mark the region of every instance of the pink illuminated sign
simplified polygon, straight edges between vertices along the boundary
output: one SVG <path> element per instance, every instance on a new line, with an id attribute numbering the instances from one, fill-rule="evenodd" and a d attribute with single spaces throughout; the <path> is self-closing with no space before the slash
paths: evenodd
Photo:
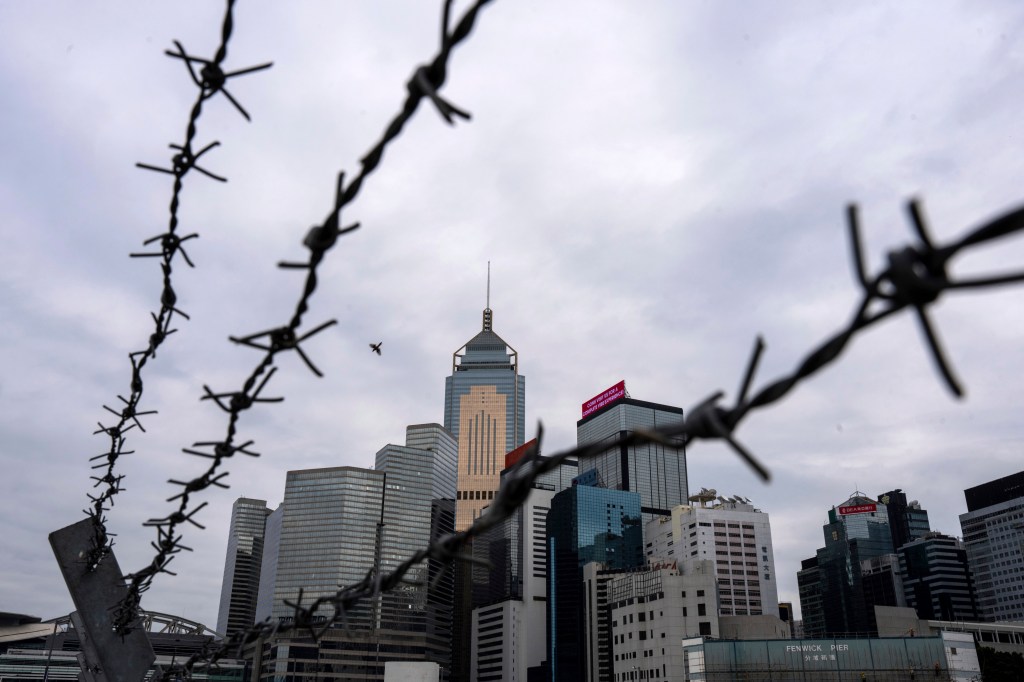
<path id="1" fill-rule="evenodd" d="M 625 382 L 623 380 L 582 404 L 582 417 L 585 417 L 594 412 L 624 397 L 625 397 Z"/>

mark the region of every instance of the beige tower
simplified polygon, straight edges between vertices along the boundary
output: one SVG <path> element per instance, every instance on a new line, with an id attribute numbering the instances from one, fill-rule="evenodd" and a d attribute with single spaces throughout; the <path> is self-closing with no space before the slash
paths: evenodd
<path id="1" fill-rule="evenodd" d="M 525 378 L 518 373 L 518 354 L 492 330 L 492 310 L 488 307 L 483 312 L 482 330 L 453 355 L 452 375 L 446 378 L 445 399 L 445 426 L 455 437 L 458 443 L 458 470 L 456 508 L 456 531 L 465 529 L 492 500 L 499 486 L 499 475 L 504 466 L 504 455 L 525 441 Z"/>

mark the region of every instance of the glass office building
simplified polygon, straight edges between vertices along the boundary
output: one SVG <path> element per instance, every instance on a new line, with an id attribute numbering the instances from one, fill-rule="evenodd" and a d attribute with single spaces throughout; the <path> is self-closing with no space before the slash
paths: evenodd
<path id="1" fill-rule="evenodd" d="M 242 497 L 233 503 L 217 625 L 218 634 L 228 636 L 235 631 L 248 629 L 254 625 L 264 546 L 265 522 L 270 512 L 265 501 Z"/>
<path id="2" fill-rule="evenodd" d="M 260 598 L 261 605 L 269 601 L 272 617 L 286 621 L 294 616 L 294 609 L 285 602 L 297 603 L 302 588 L 302 603 L 307 606 L 316 598 L 334 595 L 342 588 L 360 583 L 371 571 L 386 575 L 434 540 L 454 531 L 456 447 L 454 438 L 439 423 L 408 426 L 405 445 L 387 445 L 376 454 L 376 469 L 341 467 L 289 472 L 282 509 L 271 515 L 273 543 L 277 545 L 272 599 Z M 289 680 L 340 679 L 382 679 L 385 661 L 425 661 L 437 663 L 446 675 L 450 665 L 453 588 L 450 567 L 433 560 L 424 560 L 407 571 L 404 584 L 373 599 L 360 600 L 315 643 L 303 632 L 273 639 L 262 648 L 261 678 L 271 680 L 286 674 Z M 324 607 L 316 612 L 323 618 L 333 618 L 333 607 Z"/>
<path id="3" fill-rule="evenodd" d="M 931 531 L 930 527 L 927 510 L 922 509 L 918 501 L 914 500 L 908 501 L 906 494 L 901 489 L 897 489 L 878 495 L 879 502 L 885 505 L 889 518 L 889 523 L 894 549 L 898 549 L 905 544 L 922 537 Z"/>
<path id="4" fill-rule="evenodd" d="M 298 603 L 301 588 L 304 603 L 334 594 L 343 586 L 357 583 L 374 567 L 378 553 L 378 534 L 383 515 L 384 472 L 354 467 L 335 467 L 287 472 L 271 615 L 275 619 L 291 619 L 294 610 L 284 602 Z M 372 626 L 370 609 L 363 604 L 352 616 L 350 627 L 367 628 Z M 331 610 L 321 610 L 320 616 L 332 616 Z"/>
<path id="5" fill-rule="evenodd" d="M 546 519 L 548 542 L 547 644 L 548 662 L 552 680 L 586 680 L 587 657 L 586 653 L 587 631 L 583 568 L 586 563 L 601 562 L 608 570 L 638 568 L 645 566 L 641 518 L 641 502 L 639 493 L 577 484 L 555 495 Z"/>
<path id="6" fill-rule="evenodd" d="M 608 488 L 639 493 L 644 524 L 656 517 L 670 515 L 675 506 L 688 503 L 688 487 L 685 448 L 681 437 L 677 448 L 658 443 L 650 443 L 639 445 L 622 445 L 596 456 L 580 461 L 580 472 L 596 469 L 603 485 Z M 684 422 L 683 409 L 624 397 L 588 415 L 577 422 L 577 445 L 582 446 L 605 441 L 609 443 L 638 429 L 651 429 Z"/>
<path id="7" fill-rule="evenodd" d="M 407 427 L 406 446 L 389 444 L 377 452 L 375 469 L 385 474 L 385 491 L 380 530 L 380 571 L 384 574 L 392 572 L 403 562 L 441 536 L 454 532 L 454 507 L 457 451 L 454 438 L 440 424 L 421 424 Z M 406 575 L 407 583 L 382 595 L 379 627 L 405 641 L 407 647 L 423 652 L 423 660 L 436 662 L 446 671 L 450 666 L 453 589 L 452 574 L 442 562 L 431 559 L 418 563 Z"/>
<path id="8" fill-rule="evenodd" d="M 256 599 L 259 592 L 260 566 L 263 561 L 263 538 L 267 516 L 270 512 L 264 500 L 253 500 L 249 498 L 238 498 L 231 507 L 231 525 L 227 537 L 227 555 L 224 560 L 224 577 L 220 589 L 220 608 L 217 614 L 217 633 L 225 637 L 238 630 L 249 630 L 256 621 Z"/>
<path id="9" fill-rule="evenodd" d="M 806 605 L 806 613 L 815 615 L 805 624 L 805 634 L 819 636 L 843 636 L 849 633 L 876 634 L 873 606 L 877 605 L 898 606 L 903 600 L 902 588 L 895 585 L 884 586 L 880 581 L 884 562 L 871 561 L 893 553 L 892 538 L 889 526 L 889 517 L 886 506 L 856 491 L 850 498 L 840 505 L 829 510 L 829 523 L 823 526 L 826 546 L 816 551 L 817 573 L 820 589 L 814 592 L 807 583 L 810 574 L 802 576 L 801 599 L 803 612 L 805 595 L 810 600 L 820 599 L 820 611 L 813 602 Z M 822 618 L 823 631 L 814 631 L 813 625 L 819 612 Z M 899 572 L 889 570 L 884 573 L 890 579 Z"/>

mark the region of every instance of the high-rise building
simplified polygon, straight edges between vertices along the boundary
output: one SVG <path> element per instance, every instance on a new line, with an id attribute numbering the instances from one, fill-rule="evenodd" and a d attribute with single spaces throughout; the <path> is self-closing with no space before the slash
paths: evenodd
<path id="1" fill-rule="evenodd" d="M 546 596 L 547 584 L 546 521 L 554 495 L 569 487 L 578 470 L 576 461 L 565 461 L 536 480 L 526 500 L 505 522 L 476 539 L 473 550 L 475 558 L 491 563 L 476 593 L 472 619 L 472 663 L 470 679 L 485 682 L 498 679 L 507 682 L 527 682 L 530 668 L 539 668 L 546 659 Z M 507 469 L 502 472 L 502 480 L 511 472 Z"/>
<path id="2" fill-rule="evenodd" d="M 1024 621 L 1024 503 L 1024 471 L 964 490 L 968 511 L 959 517 L 969 565 L 973 576 L 979 618 L 985 622 Z"/>
<path id="3" fill-rule="evenodd" d="M 277 560 L 279 555 L 282 524 L 284 513 L 284 504 L 282 503 L 266 517 L 264 540 L 264 549 L 260 577 L 255 620 L 261 622 L 273 617 L 274 586 L 276 582 L 277 570 Z"/>
<path id="4" fill-rule="evenodd" d="M 294 615 L 294 609 L 284 602 L 298 603 L 300 588 L 304 604 L 322 597 L 333 596 L 341 587 L 358 583 L 379 561 L 378 535 L 383 513 L 384 472 L 349 466 L 288 471 L 286 479 L 272 607 L 272 618 L 288 620 Z M 351 629 L 369 629 L 374 624 L 371 609 L 364 603 L 350 618 Z M 320 614 L 326 618 L 333 614 L 325 608 Z"/>
<path id="5" fill-rule="evenodd" d="M 897 606 L 902 599 L 902 589 L 884 589 L 877 574 L 884 572 L 891 579 L 893 573 L 878 562 L 872 564 L 869 560 L 893 553 L 892 538 L 889 526 L 889 516 L 885 506 L 857 491 L 843 503 L 829 510 L 829 523 L 823 526 L 825 547 L 818 550 L 816 571 L 820 586 L 821 612 L 824 622 L 823 632 L 814 632 L 806 614 L 814 614 L 814 604 L 804 604 L 804 594 L 816 598 L 815 593 L 801 585 L 801 606 L 805 616 L 804 627 L 806 636 L 843 636 L 849 633 L 869 634 L 875 631 L 873 606 L 878 605 Z M 867 597 L 865 593 L 864 573 L 870 576 Z M 810 577 L 806 566 L 801 572 L 805 581 Z"/>
<path id="6" fill-rule="evenodd" d="M 802 560 L 801 569 L 797 574 L 798 592 L 802 615 L 800 623 L 799 633 L 794 632 L 794 636 L 813 638 L 820 638 L 825 636 L 826 629 L 821 590 L 822 586 L 817 556 Z"/>
<path id="7" fill-rule="evenodd" d="M 309 605 L 316 598 L 333 596 L 343 587 L 360 583 L 370 571 L 386 574 L 441 535 L 454 532 L 455 440 L 438 423 L 408 426 L 405 446 L 387 445 L 377 453 L 376 468 L 339 467 L 288 472 L 282 507 L 268 518 L 268 534 L 277 546 L 273 569 L 273 583 L 263 581 L 272 596 L 260 595 L 260 611 L 268 609 L 273 618 L 287 621 L 294 616 L 294 603 Z M 268 680 L 286 669 L 290 679 L 297 681 L 331 678 L 381 679 L 385 660 L 430 661 L 444 668 L 450 667 L 452 582 L 447 567 L 429 559 L 412 567 L 402 587 L 357 603 L 346 612 L 343 625 L 327 630 L 315 644 L 302 631 L 273 639 L 261 650 L 262 673 Z M 314 615 L 327 619 L 334 617 L 333 609 L 325 605 Z"/>
<path id="8" fill-rule="evenodd" d="M 885 506 L 889 517 L 889 523 L 894 549 L 897 549 L 905 544 L 921 537 L 930 532 L 930 528 L 927 511 L 923 509 L 918 501 L 914 500 L 908 502 L 906 495 L 900 488 L 878 495 L 879 502 Z"/>
<path id="9" fill-rule="evenodd" d="M 452 374 L 445 379 L 444 425 L 457 441 L 456 531 L 466 530 L 493 499 L 500 486 L 500 473 L 505 467 L 505 456 L 525 442 L 525 377 L 519 373 L 518 352 L 493 331 L 493 314 L 489 301 L 490 284 L 488 271 L 488 295 L 480 332 L 452 354 Z M 474 569 L 463 562 L 456 562 L 454 573 L 453 657 L 452 678 L 454 682 L 466 682 L 470 677 L 472 637 L 471 627 L 474 592 L 479 590 L 479 580 L 474 580 Z"/>
<path id="10" fill-rule="evenodd" d="M 973 586 L 967 560 L 967 555 L 963 542 L 955 538 L 936 532 L 930 532 L 924 536 L 902 546 L 897 551 L 907 605 L 916 609 L 919 619 L 953 621 L 977 621 Z"/>
<path id="11" fill-rule="evenodd" d="M 376 453 L 375 469 L 385 475 L 385 491 L 379 537 L 381 574 L 389 574 L 416 552 L 442 536 L 454 532 L 454 506 L 457 450 L 454 438 L 440 424 L 421 424 L 407 427 L 405 446 L 389 444 Z M 428 559 L 407 572 L 405 584 L 381 595 L 379 629 L 395 633 L 396 646 L 413 655 L 414 659 L 434 662 L 447 672 L 451 664 L 453 582 L 450 567 L 434 559 Z"/>
<path id="12" fill-rule="evenodd" d="M 465 530 L 492 499 L 499 486 L 500 473 L 504 467 L 504 456 L 525 441 L 525 377 L 519 374 L 518 353 L 492 330 L 493 314 L 488 303 L 484 311 L 481 331 L 453 354 L 452 373 L 445 381 L 444 427 L 454 436 L 458 446 L 458 466 L 456 530 Z"/>
<path id="13" fill-rule="evenodd" d="M 645 550 L 649 560 L 706 559 L 714 561 L 717 577 L 719 614 L 723 616 L 769 614 L 779 617 L 777 581 L 769 517 L 744 498 L 716 497 L 717 491 L 704 489 L 688 499 L 693 505 L 679 505 L 672 509 L 670 515 L 657 518 L 647 524 L 645 530 Z"/>
<path id="14" fill-rule="evenodd" d="M 610 489 L 631 491 L 640 494 L 643 519 L 645 523 L 656 517 L 670 515 L 673 507 L 686 503 L 688 496 L 685 448 L 681 437 L 677 448 L 660 443 L 622 445 L 580 462 L 581 473 L 588 470 L 596 470 L 603 485 Z M 604 405 L 591 411 L 594 400 L 584 403 L 584 415 L 577 423 L 577 445 L 581 446 L 604 442 L 610 443 L 638 429 L 649 429 L 681 423 L 684 419 L 681 408 L 637 400 L 625 394 L 624 381 L 605 392 L 617 391 L 596 405 Z"/>
<path id="15" fill-rule="evenodd" d="M 270 512 L 265 501 L 241 497 L 233 503 L 217 625 L 217 632 L 226 637 L 239 630 L 246 630 L 254 625 L 264 546 L 265 522 Z"/>
<path id="16" fill-rule="evenodd" d="M 584 566 L 591 562 L 600 562 L 610 569 L 641 568 L 644 564 L 640 495 L 633 492 L 576 484 L 554 496 L 547 518 L 548 567 L 547 614 L 547 663 L 552 680 L 588 680 L 586 596 L 584 590 Z"/>

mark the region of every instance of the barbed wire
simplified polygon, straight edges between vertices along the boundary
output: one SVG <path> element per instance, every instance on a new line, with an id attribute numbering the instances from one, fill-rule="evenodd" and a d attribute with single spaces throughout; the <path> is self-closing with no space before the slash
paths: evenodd
<path id="1" fill-rule="evenodd" d="M 683 422 L 649 430 L 635 430 L 614 439 L 568 449 L 551 456 L 540 457 L 544 426 L 539 425 L 536 441 L 502 479 L 502 483 L 493 501 L 468 529 L 441 537 L 407 559 L 388 574 L 378 574 L 372 568 L 360 582 L 303 605 L 302 590 L 295 603 L 285 602 L 293 611 L 290 621 L 265 621 L 227 636 L 219 645 L 211 644 L 185 662 L 164 672 L 163 681 L 180 674 L 188 675 L 199 662 L 211 664 L 230 655 L 241 656 L 245 647 L 257 641 L 291 633 L 307 634 L 315 641 L 331 628 L 345 623 L 347 613 L 360 601 L 372 599 L 402 584 L 419 584 L 404 579 L 409 571 L 426 560 L 436 560 L 449 569 L 455 561 L 486 564 L 465 551 L 472 539 L 505 522 L 527 500 L 537 479 L 569 460 L 584 460 L 621 447 L 655 443 L 677 448 L 696 440 L 723 440 L 762 480 L 769 481 L 771 472 L 733 436 L 733 432 L 751 412 L 779 401 L 803 380 L 815 374 L 837 359 L 855 335 L 907 308 L 914 308 L 936 368 L 949 390 L 958 398 L 963 395 L 926 312 L 948 290 L 975 289 L 1024 281 L 1024 272 L 957 280 L 948 276 L 948 262 L 964 249 L 1024 231 L 1024 208 L 1013 210 L 982 225 L 951 244 L 937 247 L 931 240 L 918 201 L 907 204 L 911 222 L 921 242 L 888 253 L 888 265 L 872 278 L 866 274 L 856 205 L 848 207 L 847 216 L 855 274 L 863 296 L 847 326 L 810 351 L 793 372 L 764 386 L 748 398 L 765 345 L 758 336 L 740 384 L 735 405 L 729 409 L 719 405 L 725 391 L 715 392 L 688 412 Z"/>
<path id="2" fill-rule="evenodd" d="M 257 403 L 282 402 L 284 397 L 265 397 L 261 394 L 277 370 L 273 363 L 280 352 L 295 351 L 316 377 L 323 375 L 300 344 L 337 323 L 333 318 L 308 330 L 300 328 L 318 283 L 318 268 L 328 251 L 334 247 L 338 238 L 358 228 L 358 223 L 342 227 L 340 210 L 357 197 L 365 179 L 377 168 L 387 147 L 401 132 L 424 98 L 429 99 L 447 123 L 454 124 L 456 117 L 468 120 L 471 114 L 444 100 L 438 92 L 447 79 L 447 64 L 453 49 L 471 34 L 478 12 L 491 0 L 476 0 L 465 12 L 453 28 L 449 30 L 452 0 L 444 0 L 439 51 L 430 63 L 417 67 L 407 84 L 407 94 L 400 111 L 389 123 L 380 139 L 360 161 L 360 171 L 346 184 L 344 171 L 338 175 L 332 208 L 322 223 L 310 228 L 302 243 L 308 250 L 308 260 L 301 262 L 281 261 L 278 265 L 281 269 L 306 271 L 304 285 L 290 320 L 282 326 L 242 336 L 228 337 L 236 344 L 259 350 L 264 353 L 239 390 L 219 392 L 204 384 L 202 400 L 209 400 L 228 415 L 226 432 L 222 439 L 197 442 L 182 451 L 188 454 L 210 459 L 211 463 L 204 473 L 188 481 L 169 480 L 182 489 L 166 501 L 178 501 L 177 509 L 165 517 L 149 519 L 143 525 L 157 528 L 157 540 L 151 543 L 155 553 L 148 566 L 124 576 L 128 582 L 126 597 L 113 609 L 114 628 L 122 635 L 133 629 L 143 593 L 150 588 L 156 575 L 163 573 L 172 574 L 167 565 L 182 551 L 192 551 L 182 541 L 181 527 L 186 524 L 204 528 L 194 517 L 208 502 L 191 507 L 192 496 L 212 486 L 227 488 L 223 480 L 227 473 L 218 471 L 224 461 L 239 453 L 251 456 L 260 456 L 250 448 L 252 440 L 236 444 L 240 415 Z M 204 63 L 202 79 L 193 78 L 198 84 L 207 82 L 206 69 L 215 63 L 188 56 L 180 46 L 177 55 L 185 60 L 190 70 L 193 62 Z M 189 154 L 183 168 L 196 168 L 195 161 L 209 146 L 197 154 Z M 245 115 L 244 109 L 224 91 L 232 102 Z M 246 73 L 258 67 L 229 75 Z"/>
<path id="3" fill-rule="evenodd" d="M 724 440 L 763 480 L 770 480 L 769 470 L 732 435 L 750 411 L 778 402 L 801 381 L 834 362 L 857 333 L 906 308 L 914 308 L 936 367 L 949 389 L 959 397 L 963 392 L 944 354 L 926 310 L 947 290 L 985 287 L 1023 281 L 1024 272 L 966 280 L 951 280 L 946 268 L 951 259 L 966 248 L 1018 232 L 1024 227 L 1024 209 L 1009 212 L 946 246 L 933 245 L 917 202 L 911 202 L 908 209 L 920 242 L 889 254 L 887 267 L 870 279 L 865 270 L 856 207 L 849 207 L 848 218 L 854 264 L 863 297 L 848 325 L 810 352 L 791 374 L 773 381 L 748 398 L 765 345 L 758 337 L 732 408 L 719 405 L 725 393 L 718 391 L 697 405 L 680 424 L 653 430 L 637 430 L 613 441 L 574 448 L 549 457 L 539 456 L 543 429 L 539 426 L 537 442 L 506 476 L 493 502 L 468 530 L 446 536 L 420 550 L 387 575 L 368 572 L 363 581 L 303 605 L 301 590 L 289 622 L 262 622 L 204 650 L 185 663 L 166 670 L 163 679 L 189 673 L 198 662 L 212 663 L 256 640 L 292 632 L 307 632 L 314 639 L 344 620 L 354 605 L 401 585 L 410 569 L 425 560 L 477 562 L 465 549 L 472 539 L 506 520 L 524 502 L 537 478 L 569 459 L 583 460 L 616 447 L 655 442 L 677 447 L 694 440 Z M 277 353 L 294 350 L 315 376 L 323 375 L 300 344 L 338 322 L 331 319 L 307 330 L 301 327 L 317 284 L 318 266 L 339 237 L 358 228 L 358 223 L 342 227 L 340 210 L 356 198 L 365 179 L 379 166 L 387 147 L 401 132 L 424 98 L 430 99 L 448 124 L 471 115 L 443 99 L 438 92 L 445 82 L 451 50 L 471 34 L 478 11 L 491 0 L 476 0 L 449 32 L 451 0 L 444 1 L 439 52 L 430 63 L 417 67 L 407 84 L 408 93 L 399 113 L 390 121 L 379 141 L 360 160 L 360 170 L 346 185 L 344 172 L 338 175 L 332 208 L 322 223 L 311 228 L 302 242 L 309 252 L 306 262 L 279 262 L 281 268 L 307 271 L 301 295 L 287 324 L 230 340 L 265 353 L 238 391 L 217 392 L 205 385 L 202 399 L 211 401 L 228 415 L 227 431 L 222 439 L 197 442 L 183 452 L 212 460 L 204 474 L 187 481 L 170 480 L 181 490 L 167 500 L 180 502 L 169 516 L 151 519 L 143 525 L 157 528 L 154 557 L 147 567 L 127 575 L 129 595 L 115 609 L 115 628 L 124 633 L 135 623 L 141 598 L 157 574 L 166 573 L 175 555 L 190 549 L 182 543 L 181 527 L 187 523 L 203 528 L 195 517 L 208 503 L 190 507 L 192 495 L 213 486 L 227 488 L 220 466 L 237 453 L 256 457 L 251 440 L 237 444 L 240 415 L 257 403 L 280 402 L 284 398 L 261 395 L 276 371 L 274 363 Z M 88 561 L 100 562 L 112 545 L 103 517 L 121 487 L 122 475 L 115 475 L 116 460 L 126 454 L 124 432 L 142 425 L 138 418 L 153 413 L 138 410 L 142 395 L 142 369 L 173 329 L 172 316 L 189 317 L 176 307 L 177 299 L 171 282 L 173 258 L 179 254 L 192 267 L 182 243 L 199 235 L 179 236 L 177 214 L 183 178 L 191 169 L 220 182 L 226 179 L 196 164 L 202 156 L 220 144 L 216 141 L 194 152 L 196 125 L 204 101 L 221 92 L 247 120 L 250 115 L 224 87 L 229 78 L 270 67 L 266 64 L 228 73 L 222 69 L 231 32 L 233 0 L 228 0 L 220 47 L 211 61 L 189 55 L 178 41 L 168 55 L 183 60 L 200 93 L 190 115 L 185 142 L 175 146 L 170 169 L 138 163 L 143 168 L 175 176 L 168 231 L 144 242 L 159 242 L 159 252 L 131 254 L 133 257 L 160 257 L 164 287 L 147 349 L 130 354 L 132 366 L 131 392 L 120 412 L 105 405 L 121 421 L 98 430 L 111 438 L 110 452 L 92 459 L 107 458 L 105 475 L 93 478 L 107 489 L 95 497 L 89 514 L 97 523 L 96 553 Z"/>
<path id="4" fill-rule="evenodd" d="M 111 426 L 99 422 L 94 435 L 102 434 L 110 439 L 108 452 L 91 457 L 89 461 L 106 460 L 92 466 L 93 470 L 103 470 L 100 475 L 91 476 L 94 488 L 103 487 L 98 493 L 88 495 L 91 505 L 85 512 L 93 522 L 92 547 L 85 559 L 88 570 L 94 570 L 113 549 L 113 534 L 107 530 L 105 513 L 113 507 L 116 495 L 123 491 L 124 475 L 116 473 L 118 460 L 135 452 L 126 449 L 126 433 L 134 428 L 145 431 L 139 417 L 155 414 L 156 410 L 140 410 L 144 389 L 143 370 L 169 336 L 178 330 L 171 327 L 175 315 L 188 320 L 189 316 L 179 308 L 172 280 L 174 259 L 179 255 L 190 268 L 195 266 L 184 247 L 185 242 L 199 237 L 197 232 L 180 237 L 178 215 L 185 177 L 192 169 L 219 182 L 227 182 L 226 178 L 209 171 L 196 164 L 203 155 L 221 144 L 216 140 L 194 152 L 194 146 L 204 102 L 221 92 L 246 119 L 250 120 L 249 114 L 228 91 L 225 86 L 230 78 L 269 68 L 269 63 L 225 73 L 222 66 L 227 57 L 227 48 L 233 29 L 233 7 L 236 0 L 227 0 L 221 31 L 221 41 L 212 60 L 190 56 L 179 41 L 174 41 L 175 51 L 165 51 L 168 56 L 183 61 L 199 92 L 189 114 L 184 141 L 181 145 L 171 144 L 172 154 L 169 168 L 138 162 L 137 167 L 174 176 L 167 231 L 145 240 L 143 246 L 155 245 L 158 250 L 129 254 L 134 258 L 159 258 L 162 275 L 162 286 L 159 311 L 151 314 L 154 326 L 145 349 L 129 353 L 131 375 L 129 396 L 117 395 L 122 404 L 119 410 L 104 404 L 103 408 L 118 418 Z M 201 65 L 198 74 L 193 65 Z"/>

